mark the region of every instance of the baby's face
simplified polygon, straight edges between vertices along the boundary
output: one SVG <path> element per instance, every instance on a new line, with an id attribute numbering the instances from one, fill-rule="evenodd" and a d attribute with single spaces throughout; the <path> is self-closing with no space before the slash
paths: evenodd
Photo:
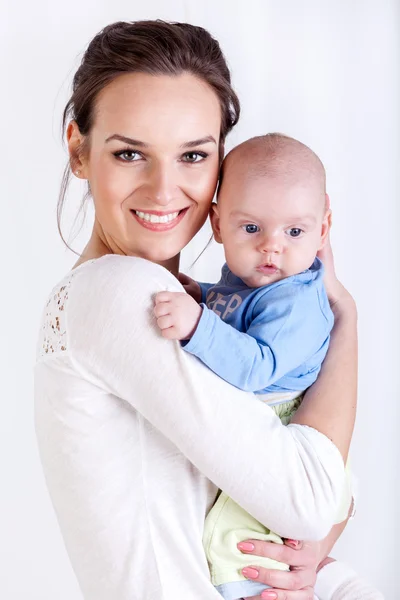
<path id="1" fill-rule="evenodd" d="M 218 204 L 211 218 L 216 239 L 224 245 L 226 261 L 231 271 L 250 287 L 260 287 L 301 272 L 310 268 L 319 249 L 323 246 L 329 227 L 324 193 L 316 183 L 308 180 L 297 183 L 288 183 L 278 177 L 258 176 L 241 172 L 234 173 L 228 168 L 218 198 Z"/>

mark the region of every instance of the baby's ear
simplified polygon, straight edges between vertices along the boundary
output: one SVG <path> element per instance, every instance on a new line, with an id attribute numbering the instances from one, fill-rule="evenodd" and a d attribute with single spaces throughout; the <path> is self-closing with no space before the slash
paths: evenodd
<path id="1" fill-rule="evenodd" d="M 326 192 L 325 195 L 325 210 L 329 210 L 330 208 L 330 198 L 328 194 Z"/>
<path id="2" fill-rule="evenodd" d="M 219 243 L 222 243 L 222 240 L 220 230 L 220 221 L 218 205 L 215 203 L 213 203 L 210 208 L 210 219 L 213 232 L 215 240 Z"/>
<path id="3" fill-rule="evenodd" d="M 332 212 L 330 208 L 327 208 L 322 222 L 321 229 L 321 236 L 320 245 L 318 249 L 319 250 L 321 250 L 324 246 L 328 237 L 329 232 L 331 228 L 332 222 Z"/>

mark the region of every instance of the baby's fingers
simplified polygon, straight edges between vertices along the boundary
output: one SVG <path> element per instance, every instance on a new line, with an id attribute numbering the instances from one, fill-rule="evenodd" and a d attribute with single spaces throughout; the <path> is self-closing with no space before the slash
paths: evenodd
<path id="1" fill-rule="evenodd" d="M 170 302 L 163 302 L 156 304 L 153 311 L 156 318 L 158 319 L 163 316 L 171 314 L 172 308 L 172 306 Z"/>
<path id="2" fill-rule="evenodd" d="M 172 340 L 179 340 L 180 338 L 179 332 L 175 326 L 171 326 L 161 330 L 161 334 L 164 338 Z"/>
<path id="3" fill-rule="evenodd" d="M 171 314 L 173 308 L 176 304 L 177 300 L 179 300 L 178 296 L 182 295 L 186 296 L 186 294 L 182 294 L 175 292 L 162 291 L 156 294 L 155 299 L 154 313 L 157 318 L 164 315 Z"/>
<path id="4" fill-rule="evenodd" d="M 155 296 L 155 304 L 166 303 L 171 301 L 176 294 L 175 292 L 163 291 L 158 293 Z"/>
<path id="5" fill-rule="evenodd" d="M 168 314 L 164 315 L 166 316 L 161 316 L 157 318 L 157 324 L 158 326 L 162 331 L 170 328 L 174 325 L 172 316 Z"/>

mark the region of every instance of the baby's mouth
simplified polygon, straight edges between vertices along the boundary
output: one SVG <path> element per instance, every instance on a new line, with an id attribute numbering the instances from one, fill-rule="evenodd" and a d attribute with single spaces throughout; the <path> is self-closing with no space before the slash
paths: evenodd
<path id="1" fill-rule="evenodd" d="M 279 270 L 277 266 L 278 265 L 276 265 L 272 263 L 264 263 L 266 264 L 259 265 L 257 268 L 257 270 L 265 274 L 271 274 L 275 273 Z"/>

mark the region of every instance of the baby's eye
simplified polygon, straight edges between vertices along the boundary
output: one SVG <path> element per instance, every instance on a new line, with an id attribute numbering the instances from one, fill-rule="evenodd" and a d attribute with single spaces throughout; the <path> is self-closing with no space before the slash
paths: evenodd
<path id="1" fill-rule="evenodd" d="M 291 228 L 285 232 L 291 237 L 296 238 L 300 236 L 303 232 L 303 230 L 299 228 Z"/>
<path id="2" fill-rule="evenodd" d="M 251 234 L 256 233 L 260 231 L 260 229 L 257 225 L 253 224 L 245 224 L 247 225 L 243 225 L 242 228 L 245 232 Z"/>

